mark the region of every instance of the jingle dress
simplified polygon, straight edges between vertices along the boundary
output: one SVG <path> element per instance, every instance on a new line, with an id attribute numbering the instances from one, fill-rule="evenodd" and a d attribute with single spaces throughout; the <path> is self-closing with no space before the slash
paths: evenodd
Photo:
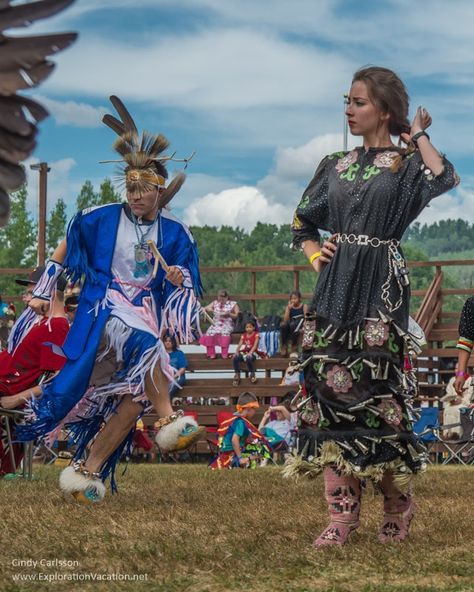
<path id="1" fill-rule="evenodd" d="M 287 476 L 295 474 L 317 475 L 326 465 L 334 464 L 346 474 L 379 480 L 387 469 L 393 470 L 395 482 L 406 485 L 413 474 L 424 468 L 423 450 L 412 431 L 412 401 L 416 391 L 415 373 L 404 365 L 404 350 L 418 352 L 422 332 L 409 321 L 409 303 L 410 293 L 408 273 L 399 243 L 405 231 L 431 199 L 453 188 L 459 181 L 451 163 L 445 159 L 443 172 L 436 177 L 425 165 L 418 150 L 407 155 L 397 148 L 362 148 L 331 154 L 323 159 L 297 207 L 292 226 L 295 248 L 307 240 L 320 241 L 319 229 L 337 235 L 337 249 L 333 258 L 320 273 L 311 308 L 316 327 L 310 334 L 310 345 L 303 355 L 306 388 L 310 399 L 299 409 L 298 455 L 288 461 L 285 471 Z M 400 154 L 402 159 L 400 168 L 395 173 L 389 168 Z"/>

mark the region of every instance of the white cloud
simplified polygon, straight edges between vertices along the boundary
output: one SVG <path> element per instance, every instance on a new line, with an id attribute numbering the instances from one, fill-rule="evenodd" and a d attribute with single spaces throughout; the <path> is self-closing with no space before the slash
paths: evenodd
<path id="1" fill-rule="evenodd" d="M 50 113 L 59 125 L 70 125 L 76 127 L 80 127 L 93 128 L 102 126 L 101 119 L 108 111 L 105 107 L 94 107 L 90 104 L 73 101 L 58 101 L 42 95 L 35 95 L 33 98 L 41 103 Z"/>
<path id="2" fill-rule="evenodd" d="M 75 212 L 75 201 L 85 180 L 74 170 L 77 164 L 75 160 L 71 157 L 67 157 L 62 159 L 48 163 L 50 170 L 47 176 L 47 210 L 48 214 L 53 209 L 59 198 L 63 199 L 66 204 L 68 217 L 71 217 Z M 27 176 L 28 195 L 27 208 L 32 214 L 35 219 L 38 215 L 39 189 L 39 172 L 30 168 L 30 164 L 36 164 L 40 161 L 35 157 L 33 157 L 24 162 Z M 103 179 L 93 179 L 92 182 L 97 189 Z"/>
<path id="3" fill-rule="evenodd" d="M 205 225 L 216 226 L 227 225 L 251 230 L 259 222 L 269 222 L 279 224 L 288 223 L 292 214 L 292 208 L 283 206 L 279 204 L 271 204 L 267 198 L 255 187 L 242 186 L 232 189 L 228 189 L 216 194 L 212 193 L 206 195 L 193 201 L 185 212 L 184 221 L 190 225 Z"/>
<path id="4" fill-rule="evenodd" d="M 343 141 L 342 134 L 325 134 L 314 138 L 302 146 L 285 148 L 277 150 L 274 166 L 267 176 L 257 183 L 257 187 L 267 196 L 273 200 L 293 204 L 298 200 L 304 187 L 311 179 L 317 166 L 324 156 L 331 153 L 342 149 Z"/>
<path id="5" fill-rule="evenodd" d="M 187 174 L 187 178 L 185 183 L 171 203 L 171 209 L 183 212 L 190 204 L 194 202 L 197 196 L 204 196 L 210 194 L 217 194 L 224 190 L 235 187 L 235 181 L 221 177 L 197 173 Z M 178 213 L 179 217 L 182 214 Z M 172 178 L 173 174 L 169 176 Z"/>
<path id="6" fill-rule="evenodd" d="M 322 104 L 327 98 L 327 88 L 345 89 L 350 69 L 345 59 L 327 50 L 308 45 L 289 42 L 268 33 L 264 34 L 248 29 L 218 29 L 181 37 L 175 34 L 141 47 L 107 39 L 82 38 L 74 49 L 58 56 L 59 68 L 47 84 L 48 91 L 75 93 L 92 96 L 107 96 L 112 91 L 125 99 L 144 100 L 160 104 L 189 109 L 240 109 L 258 106 L 307 105 Z M 159 68 L 159 76 L 149 76 Z"/>
<path id="7" fill-rule="evenodd" d="M 470 188 L 466 188 L 459 186 L 456 190 L 442 195 L 432 200 L 429 205 L 416 220 L 422 224 L 431 224 L 440 220 L 453 219 L 462 219 L 470 221 L 474 219 L 474 189 Z"/>

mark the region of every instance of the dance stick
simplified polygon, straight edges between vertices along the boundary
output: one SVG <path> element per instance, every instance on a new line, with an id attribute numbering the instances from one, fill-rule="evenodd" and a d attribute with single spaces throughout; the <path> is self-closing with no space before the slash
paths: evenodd
<path id="1" fill-rule="evenodd" d="M 155 277 L 158 270 L 158 264 L 161 263 L 164 270 L 167 274 L 169 272 L 170 268 L 166 262 L 157 248 L 153 240 L 148 240 L 147 243 L 149 246 L 155 257 L 155 263 L 153 271 L 152 277 Z"/>
<path id="2" fill-rule="evenodd" d="M 158 269 L 158 264 L 161 263 L 164 270 L 167 274 L 169 272 L 170 268 L 157 248 L 153 240 L 148 240 L 147 242 L 149 246 L 155 257 L 155 263 L 152 276 L 155 277 Z M 212 325 L 213 320 L 201 305 L 200 311 Z"/>

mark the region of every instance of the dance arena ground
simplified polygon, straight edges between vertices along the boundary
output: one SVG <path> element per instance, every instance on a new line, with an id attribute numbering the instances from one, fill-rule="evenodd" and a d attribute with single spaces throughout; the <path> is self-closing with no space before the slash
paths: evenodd
<path id="1" fill-rule="evenodd" d="M 1 591 L 62 590 L 205 591 L 280 591 L 369 592 L 474 591 L 474 537 L 473 496 L 474 468 L 432 468 L 418 480 L 417 488 L 418 510 L 409 542 L 399 546 L 382 546 L 377 543 L 376 532 L 381 516 L 381 496 L 374 498 L 371 487 L 365 492 L 361 527 L 345 549 L 329 548 L 316 552 L 311 545 L 313 538 L 326 524 L 326 512 L 322 499 L 322 481 L 293 483 L 282 479 L 277 468 L 269 467 L 253 471 L 210 472 L 204 465 L 129 465 L 126 474 L 119 477 L 120 493 L 114 496 L 108 495 L 102 505 L 86 507 L 63 501 L 57 488 L 58 468 L 38 467 L 33 482 L 0 481 L 1 535 L 2 543 L 0 585 Z"/>

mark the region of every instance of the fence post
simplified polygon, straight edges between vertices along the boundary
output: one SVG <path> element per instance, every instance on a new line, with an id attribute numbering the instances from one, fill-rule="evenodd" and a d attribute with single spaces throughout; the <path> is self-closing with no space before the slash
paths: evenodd
<path id="1" fill-rule="evenodd" d="M 251 295 L 254 296 L 256 295 L 256 280 L 257 272 L 252 270 L 251 275 Z M 252 312 L 256 317 L 256 300 L 254 297 L 251 301 L 252 305 Z"/>
<path id="2" fill-rule="evenodd" d="M 293 270 L 293 290 L 295 291 L 299 291 L 300 288 L 299 287 L 300 283 L 299 278 L 299 270 Z"/>

